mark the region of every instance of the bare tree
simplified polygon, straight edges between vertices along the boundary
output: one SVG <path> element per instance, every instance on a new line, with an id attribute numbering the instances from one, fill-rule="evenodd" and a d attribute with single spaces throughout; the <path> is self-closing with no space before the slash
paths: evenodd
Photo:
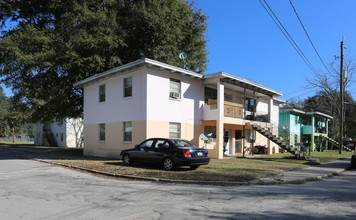
<path id="1" fill-rule="evenodd" d="M 83 119 L 81 118 L 70 118 L 72 119 L 68 119 L 67 122 L 69 126 L 69 134 L 74 136 L 75 138 L 75 146 L 76 148 L 80 148 L 83 147 Z"/>
<path id="2" fill-rule="evenodd" d="M 340 64 L 336 63 L 336 60 L 330 63 L 330 68 L 326 71 L 321 71 L 316 73 L 311 77 L 307 77 L 307 81 L 308 83 L 307 88 L 312 89 L 317 89 L 324 92 L 332 103 L 333 103 L 336 110 L 337 108 L 340 115 L 340 97 L 338 92 L 340 83 Z M 344 81 L 344 87 L 346 91 L 355 81 L 353 80 L 353 76 L 356 70 L 355 63 L 354 59 L 345 59 L 344 64 L 344 69 L 347 70 L 347 77 Z"/>

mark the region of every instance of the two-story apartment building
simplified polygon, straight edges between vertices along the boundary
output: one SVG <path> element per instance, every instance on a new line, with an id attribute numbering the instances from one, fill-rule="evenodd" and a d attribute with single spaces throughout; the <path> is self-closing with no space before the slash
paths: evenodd
<path id="1" fill-rule="evenodd" d="M 247 154 L 251 152 L 251 144 L 268 146 L 266 153 L 278 152 L 278 146 L 274 144 L 245 124 L 248 121 L 256 121 L 274 133 L 278 133 L 279 105 L 284 100 L 278 99 L 281 93 L 253 82 L 222 72 L 206 75 L 199 74 L 191 71 L 149 59 L 143 59 L 118 67 L 77 82 L 74 86 L 84 89 L 84 155 L 118 157 L 122 149 L 130 148 L 148 138 L 155 137 L 186 139 L 201 147 L 208 147 L 211 158 L 221 158 L 225 155 Z M 211 133 L 212 137 L 209 143 L 205 143 L 199 138 L 202 133 Z"/>
<path id="2" fill-rule="evenodd" d="M 74 148 L 79 148 L 83 147 L 83 120 L 80 118 L 67 118 L 63 119 L 54 120 L 49 122 L 38 122 L 34 124 L 34 145 L 47 146 L 65 147 Z"/>
<path id="3" fill-rule="evenodd" d="M 312 150 L 323 150 L 328 149 L 328 143 L 324 138 L 323 140 L 322 136 L 328 137 L 328 123 L 333 117 L 323 113 L 317 112 L 306 112 L 296 109 L 280 109 L 280 136 L 284 138 L 289 144 L 295 147 L 299 148 L 304 145 L 310 145 Z"/>

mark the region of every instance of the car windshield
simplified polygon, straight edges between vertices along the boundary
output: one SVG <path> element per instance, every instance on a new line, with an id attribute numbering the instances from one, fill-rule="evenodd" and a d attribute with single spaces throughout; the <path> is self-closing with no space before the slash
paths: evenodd
<path id="1" fill-rule="evenodd" d="M 187 147 L 194 148 L 198 148 L 198 147 L 188 141 L 184 140 L 170 140 L 179 148 Z"/>

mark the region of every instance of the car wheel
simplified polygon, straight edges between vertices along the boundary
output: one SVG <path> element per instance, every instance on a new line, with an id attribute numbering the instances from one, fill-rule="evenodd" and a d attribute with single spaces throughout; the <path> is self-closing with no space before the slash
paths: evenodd
<path id="1" fill-rule="evenodd" d="M 193 165 L 189 167 L 193 170 L 194 170 L 198 168 L 200 166 L 194 165 Z"/>
<path id="2" fill-rule="evenodd" d="M 172 159 L 170 158 L 165 158 L 163 161 L 163 168 L 168 171 L 173 170 L 174 168 L 174 163 Z"/>
<path id="3" fill-rule="evenodd" d="M 122 160 L 123 160 L 123 164 L 127 166 L 132 164 L 132 161 L 130 155 L 126 154 L 124 154 Z"/>

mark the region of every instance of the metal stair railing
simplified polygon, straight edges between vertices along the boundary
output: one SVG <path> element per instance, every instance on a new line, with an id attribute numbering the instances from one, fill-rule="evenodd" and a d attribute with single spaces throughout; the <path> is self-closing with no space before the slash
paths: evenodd
<path id="1" fill-rule="evenodd" d="M 282 138 L 277 135 L 276 135 L 269 131 L 265 128 L 258 124 L 253 122 L 246 122 L 246 125 L 251 126 L 252 128 L 260 133 L 267 138 L 275 143 L 283 149 L 291 153 L 297 157 L 298 159 L 307 156 L 303 153 L 302 153 L 296 148 L 286 143 L 283 138 Z"/>
<path id="2" fill-rule="evenodd" d="M 326 136 L 322 136 L 322 138 L 328 141 L 335 146 L 339 147 L 339 142 L 331 138 Z M 347 147 L 347 146 L 343 144 L 344 145 L 342 145 L 345 150 L 347 151 L 351 151 L 353 150 Z"/>

